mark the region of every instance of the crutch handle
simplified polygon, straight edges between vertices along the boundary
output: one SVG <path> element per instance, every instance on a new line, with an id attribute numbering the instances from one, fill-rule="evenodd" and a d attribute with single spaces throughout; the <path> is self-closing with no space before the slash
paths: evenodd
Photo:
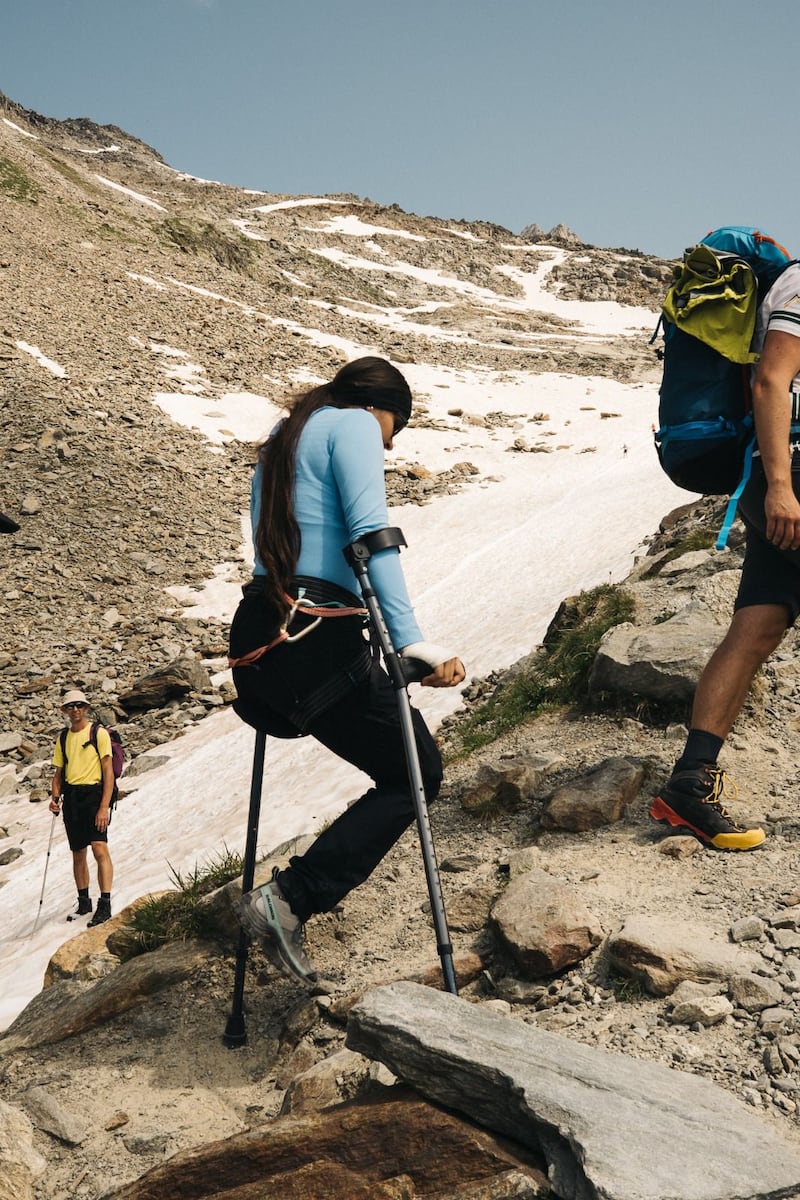
<path id="1" fill-rule="evenodd" d="M 428 663 L 416 658 L 404 658 L 401 654 L 399 657 L 402 671 L 405 678 L 406 684 L 417 683 L 431 674 L 433 668 Z"/>

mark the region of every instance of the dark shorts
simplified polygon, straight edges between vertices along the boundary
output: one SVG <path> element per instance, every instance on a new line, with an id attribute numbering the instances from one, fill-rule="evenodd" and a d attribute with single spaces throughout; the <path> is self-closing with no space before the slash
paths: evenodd
<path id="1" fill-rule="evenodd" d="M 739 590 L 734 609 L 757 605 L 783 605 L 788 609 L 787 626 L 794 624 L 800 614 L 800 551 L 781 551 L 764 538 L 765 525 L 764 502 L 766 491 L 765 476 L 759 460 L 754 459 L 753 473 L 739 503 L 739 514 L 744 522 L 746 533 L 746 548 Z M 800 462 L 796 453 L 792 466 L 792 477 L 795 494 L 800 497 Z"/>
<path id="2" fill-rule="evenodd" d="M 86 848 L 93 842 L 107 842 L 107 831 L 99 831 L 95 824 L 96 815 L 102 798 L 102 784 L 90 785 L 74 785 L 65 784 L 63 790 L 63 800 L 62 809 L 66 833 L 71 851 L 75 852 Z"/>

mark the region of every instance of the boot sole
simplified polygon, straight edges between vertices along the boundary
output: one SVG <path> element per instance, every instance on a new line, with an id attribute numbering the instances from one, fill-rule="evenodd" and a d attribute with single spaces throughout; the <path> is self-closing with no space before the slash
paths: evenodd
<path id="1" fill-rule="evenodd" d="M 650 809 L 650 816 L 655 820 L 675 828 L 685 829 L 711 848 L 722 851 L 750 851 L 759 848 L 767 838 L 765 832 L 761 828 L 727 834 L 723 832 L 712 837 L 675 812 L 661 797 L 656 797 Z"/>

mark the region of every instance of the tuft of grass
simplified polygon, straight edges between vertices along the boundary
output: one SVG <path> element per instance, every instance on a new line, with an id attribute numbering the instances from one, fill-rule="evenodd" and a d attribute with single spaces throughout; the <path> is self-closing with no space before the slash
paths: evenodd
<path id="1" fill-rule="evenodd" d="M 618 585 L 603 584 L 566 602 L 547 632 L 542 654 L 530 668 L 521 672 L 465 718 L 457 728 L 458 754 L 464 754 L 486 745 L 508 730 L 549 709 L 586 702 L 588 698 L 588 676 L 601 639 L 610 628 L 633 618 L 635 607 L 634 597 Z"/>
<path id="2" fill-rule="evenodd" d="M 12 199 L 36 203 L 38 199 L 38 188 L 22 169 L 19 165 L 0 156 L 0 190 Z"/>
<path id="3" fill-rule="evenodd" d="M 96 195 L 100 193 L 100 189 L 96 186 L 88 179 L 83 176 L 69 164 L 52 154 L 46 154 L 46 157 L 51 166 L 62 176 L 82 191 Z"/>
<path id="4" fill-rule="evenodd" d="M 202 898 L 242 873 L 243 857 L 225 847 L 224 851 L 201 868 L 197 865 L 185 876 L 170 865 L 170 874 L 175 890 L 158 897 L 150 897 L 134 910 L 130 923 L 115 939 L 117 952 L 124 961 L 172 942 L 207 937 L 211 931 L 207 912 L 200 902 Z"/>
<path id="5" fill-rule="evenodd" d="M 695 529 L 672 548 L 665 556 L 661 565 L 681 557 L 687 553 L 712 547 L 716 540 L 716 536 L 711 532 L 700 529 Z"/>
<path id="6" fill-rule="evenodd" d="M 645 992 L 642 982 L 635 978 L 621 975 L 614 973 L 610 977 L 608 982 L 617 1002 L 626 1003 L 636 1003 L 644 999 L 652 998 Z"/>
<path id="7" fill-rule="evenodd" d="M 192 222 L 183 218 L 169 218 L 160 225 L 164 238 L 185 253 L 194 255 L 208 254 L 223 266 L 248 275 L 252 270 L 255 256 L 252 245 L 244 238 L 227 234 L 209 222 Z"/>

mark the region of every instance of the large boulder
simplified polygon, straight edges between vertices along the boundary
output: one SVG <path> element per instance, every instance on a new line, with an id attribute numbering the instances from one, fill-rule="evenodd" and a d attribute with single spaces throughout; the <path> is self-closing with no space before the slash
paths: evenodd
<path id="1" fill-rule="evenodd" d="M 204 694 L 211 691 L 210 675 L 195 656 L 186 655 L 177 658 L 164 667 L 138 679 L 131 688 L 119 695 L 119 703 L 126 711 L 143 710 L 163 707 L 172 699 L 183 697 L 190 693 Z"/>
<path id="2" fill-rule="evenodd" d="M 670 619 L 658 625 L 639 626 L 624 622 L 605 633 L 593 663 L 588 683 L 590 695 L 595 699 L 605 693 L 637 696 L 663 703 L 688 702 L 693 695 L 699 677 L 710 656 L 720 641 L 724 631 L 703 603 L 693 602 Z"/>
<path id="3" fill-rule="evenodd" d="M 81 928 L 57 949 L 51 957 L 45 971 L 43 986 L 47 988 L 57 981 L 66 979 L 87 980 L 97 979 L 119 966 L 126 940 L 125 931 L 134 912 L 156 894 L 141 897 L 98 926 Z"/>
<path id="4" fill-rule="evenodd" d="M 26 1114 L 0 1099 L 0 1200 L 32 1200 L 34 1180 L 46 1169 L 46 1161 L 33 1147 L 33 1126 Z"/>
<path id="5" fill-rule="evenodd" d="M 446 993 L 430 991 L 406 982 L 370 990 L 349 1015 L 347 1045 L 380 1062 L 426 1097 L 546 1155 L 554 1195 L 574 1200 L 785 1200 L 800 1193 L 800 1151 L 773 1126 L 755 1115 L 726 1091 L 705 1079 L 649 1061 L 628 1058 L 575 1042 Z"/>
<path id="6" fill-rule="evenodd" d="M 133 1182 L 105 1195 L 106 1200 L 212 1200 L 339 1200 L 415 1200 L 424 1197 L 470 1196 L 487 1200 L 527 1200 L 548 1195 L 543 1157 L 521 1146 L 516 1147 L 456 1115 L 449 1114 L 413 1096 L 391 1089 L 388 1100 L 342 1106 L 319 1113 L 283 1116 L 260 1129 L 179 1153 Z"/>
<path id="7" fill-rule="evenodd" d="M 33 998 L 0 1038 L 0 1057 L 20 1049 L 56 1043 L 72 1035 L 97 1026 L 146 1001 L 148 997 L 172 987 L 186 978 L 210 956 L 208 948 L 196 942 L 171 943 L 131 960 L 92 984 L 71 979 L 59 980 Z"/>

